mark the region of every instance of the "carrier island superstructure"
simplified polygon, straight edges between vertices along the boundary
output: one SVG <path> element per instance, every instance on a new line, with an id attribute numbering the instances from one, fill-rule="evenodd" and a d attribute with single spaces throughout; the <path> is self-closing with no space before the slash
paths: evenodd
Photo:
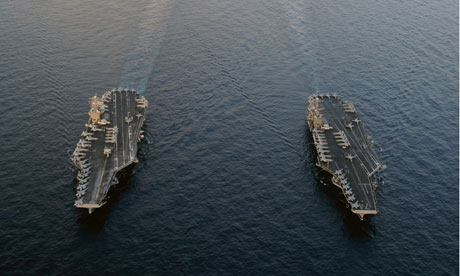
<path id="1" fill-rule="evenodd" d="M 373 143 L 370 137 L 365 134 L 363 124 L 359 118 L 353 104 L 339 99 L 336 94 L 327 94 L 319 95 L 315 94 L 308 97 L 307 116 L 308 127 L 312 135 L 317 154 L 316 166 L 329 173 L 333 184 L 339 188 L 352 212 L 358 215 L 361 220 L 367 215 L 377 214 L 376 198 L 375 194 L 376 186 L 373 181 L 373 175 L 384 167 L 373 149 Z"/>
<path id="2" fill-rule="evenodd" d="M 120 171 L 134 163 L 138 162 L 137 156 L 138 144 L 144 136 L 142 128 L 145 118 L 145 113 L 148 103 L 144 96 L 140 97 L 136 91 L 118 89 L 105 92 L 101 97 L 93 96 L 89 102 L 90 106 L 89 119 L 72 156 L 72 160 L 79 170 L 77 176 L 76 199 L 74 205 L 78 208 L 86 208 L 90 213 L 95 209 L 104 205 L 107 194 L 111 186 L 118 183 L 117 175 Z"/>

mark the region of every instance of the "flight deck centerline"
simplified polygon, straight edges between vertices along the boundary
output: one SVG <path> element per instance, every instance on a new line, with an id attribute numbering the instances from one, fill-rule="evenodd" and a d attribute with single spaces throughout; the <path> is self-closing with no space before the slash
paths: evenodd
<path id="1" fill-rule="evenodd" d="M 87 208 L 90 213 L 95 209 L 104 205 L 104 201 L 111 186 L 119 182 L 116 174 L 133 163 L 138 163 L 137 156 L 138 144 L 144 136 L 142 129 L 145 118 L 145 113 L 148 103 L 144 96 L 140 97 L 135 91 L 118 89 L 105 92 L 101 97 L 93 96 L 89 103 L 91 107 L 89 113 L 90 117 L 72 156 L 72 160 L 79 170 L 77 177 L 78 182 L 75 204 L 76 208 Z"/>
<path id="2" fill-rule="evenodd" d="M 308 96 L 307 114 L 306 118 L 313 140 L 317 154 L 316 166 L 329 173 L 333 184 L 341 190 L 352 212 L 358 215 L 361 220 L 367 215 L 377 214 L 377 210 L 375 193 L 376 187 L 372 180 L 373 175 L 384 167 L 373 149 L 373 143 L 364 131 L 364 125 L 358 117 L 354 105 L 349 102 L 342 101 L 334 94 L 317 94 Z"/>

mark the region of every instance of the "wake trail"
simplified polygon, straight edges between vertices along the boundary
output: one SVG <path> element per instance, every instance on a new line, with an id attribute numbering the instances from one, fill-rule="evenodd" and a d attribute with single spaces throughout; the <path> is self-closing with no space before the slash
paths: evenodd
<path id="1" fill-rule="evenodd" d="M 314 7 L 310 6 L 306 3 L 288 1 L 284 1 L 285 13 L 286 11 L 289 24 L 293 32 L 294 40 L 300 45 L 301 55 L 304 56 L 307 70 L 311 75 L 312 85 L 315 93 L 319 93 L 321 90 L 321 85 L 322 81 L 318 70 L 320 63 L 318 59 L 318 46 L 316 32 L 314 12 Z"/>
<path id="2" fill-rule="evenodd" d="M 280 139 L 290 150 L 296 154 L 299 154 L 296 147 L 292 141 L 286 135 L 281 129 L 275 121 L 271 117 L 267 111 L 257 102 L 253 98 L 248 92 L 249 90 L 239 79 L 238 77 L 233 74 L 228 70 L 227 66 L 219 57 L 213 49 L 217 47 L 211 47 L 212 43 L 209 41 L 201 39 L 198 33 L 196 33 L 194 29 L 189 26 L 186 27 L 189 33 L 192 33 L 194 38 L 200 46 L 206 51 L 206 55 L 209 57 L 213 64 L 223 76 L 225 76 L 228 81 L 233 88 L 235 92 L 244 98 L 249 106 L 260 116 L 261 116 L 268 128 L 276 134 Z"/>
<path id="3" fill-rule="evenodd" d="M 140 14 L 141 20 L 138 26 L 138 34 L 133 41 L 119 81 L 118 87 L 123 88 L 134 89 L 142 96 L 145 92 L 146 87 L 151 76 L 154 64 L 159 54 L 162 42 L 165 36 L 167 30 L 170 6 L 169 0 L 155 1 L 148 4 Z"/>

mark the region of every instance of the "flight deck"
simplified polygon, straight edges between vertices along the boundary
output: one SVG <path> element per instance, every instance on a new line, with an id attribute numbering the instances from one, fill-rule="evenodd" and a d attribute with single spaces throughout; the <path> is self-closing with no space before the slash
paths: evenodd
<path id="1" fill-rule="evenodd" d="M 378 214 L 375 193 L 376 187 L 372 180 L 375 173 L 384 168 L 373 148 L 373 141 L 365 134 L 364 125 L 359 118 L 352 102 L 341 101 L 334 93 L 324 95 L 312 95 L 308 97 L 307 120 L 317 154 L 317 160 L 316 165 L 330 174 L 332 183 L 341 190 L 352 212 L 356 214 L 362 219 L 365 215 Z"/>
<path id="2" fill-rule="evenodd" d="M 138 162 L 137 156 L 138 144 L 144 136 L 142 128 L 145 118 L 145 113 L 148 103 L 144 97 L 140 97 L 136 91 L 119 89 L 105 92 L 101 97 L 93 96 L 89 103 L 91 107 L 89 113 L 90 117 L 72 156 L 72 160 L 79 170 L 77 177 L 78 182 L 75 204 L 76 208 L 87 208 L 90 213 L 95 209 L 104 205 L 107 194 L 111 186 L 118 183 L 117 173 L 134 163 Z"/>

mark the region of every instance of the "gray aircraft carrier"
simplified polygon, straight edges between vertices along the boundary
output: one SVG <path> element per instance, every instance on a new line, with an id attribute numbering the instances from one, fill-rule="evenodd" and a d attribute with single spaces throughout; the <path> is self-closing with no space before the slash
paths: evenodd
<path id="1" fill-rule="evenodd" d="M 77 177 L 78 182 L 75 204 L 76 208 L 87 208 L 90 214 L 94 209 L 104 205 L 106 196 L 111 186 L 118 183 L 117 173 L 132 164 L 138 162 L 137 156 L 138 144 L 144 136 L 142 128 L 148 103 L 144 97 L 140 97 L 134 90 L 118 90 L 106 91 L 101 97 L 93 96 L 89 103 L 91 107 L 89 113 L 90 117 L 72 156 L 72 160 L 79 170 Z"/>
<path id="2" fill-rule="evenodd" d="M 352 212 L 358 215 L 361 220 L 367 215 L 377 214 L 375 191 L 376 187 L 373 181 L 373 175 L 384 167 L 375 153 L 370 136 L 366 136 L 363 124 L 360 120 L 352 103 L 340 100 L 335 94 L 326 94 L 324 95 L 312 95 L 308 96 L 307 119 L 309 129 L 312 135 L 317 154 L 317 166 L 330 174 L 332 183 L 341 190 Z"/>

